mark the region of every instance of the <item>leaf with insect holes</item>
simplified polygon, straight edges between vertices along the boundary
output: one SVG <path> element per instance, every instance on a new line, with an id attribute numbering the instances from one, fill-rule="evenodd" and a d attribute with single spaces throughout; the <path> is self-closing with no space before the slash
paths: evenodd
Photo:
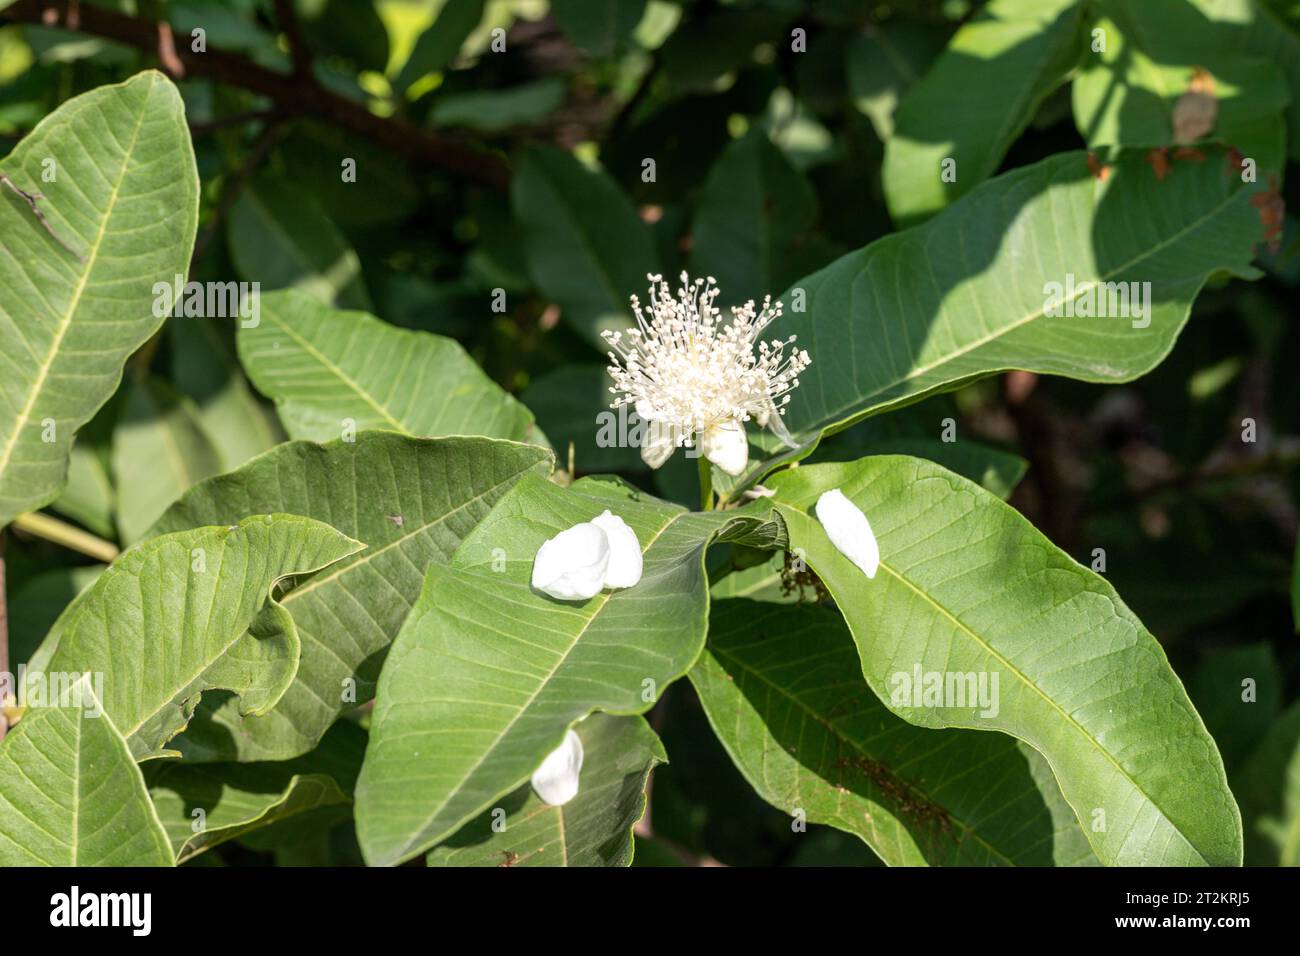
<path id="1" fill-rule="evenodd" d="M 361 432 L 355 442 L 289 442 L 255 458 L 236 471 L 197 484 L 163 515 L 151 533 L 160 534 L 213 524 L 233 523 L 249 513 L 290 512 L 314 518 L 367 543 L 367 549 L 298 584 L 280 600 L 293 619 L 302 645 L 297 675 L 278 704 L 268 715 L 241 717 L 233 701 L 207 700 L 175 745 L 189 760 L 285 760 L 311 750 L 342 712 L 371 699 L 385 653 L 419 594 L 428 565 L 448 562 L 461 541 L 524 474 L 549 475 L 554 463 L 549 450 L 487 438 L 414 439 L 387 432 Z"/>
<path id="2" fill-rule="evenodd" d="M 298 669 L 300 642 L 290 614 L 270 597 L 273 586 L 291 576 L 310 574 L 362 549 L 363 545 L 319 521 L 294 515 L 257 515 L 227 527 L 203 527 L 153 538 L 123 553 L 73 604 L 59 628 L 58 644 L 49 658 L 46 673 L 91 671 L 104 674 L 103 709 L 116 724 L 138 760 L 165 754 L 165 745 L 185 727 L 205 690 L 229 690 L 239 695 L 241 709 L 247 713 L 266 713 L 281 699 Z"/>

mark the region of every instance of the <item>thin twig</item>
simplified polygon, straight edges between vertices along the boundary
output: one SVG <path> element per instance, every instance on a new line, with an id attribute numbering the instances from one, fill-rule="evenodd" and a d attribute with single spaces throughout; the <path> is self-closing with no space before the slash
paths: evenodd
<path id="1" fill-rule="evenodd" d="M 510 170 L 503 158 L 474 144 L 423 130 L 397 117 L 384 117 L 373 114 L 365 104 L 344 98 L 315 83 L 301 83 L 299 77 L 266 68 L 247 57 L 210 47 L 204 52 L 195 52 L 188 43 L 171 43 L 171 29 L 164 24 L 123 14 L 101 6 L 83 6 L 73 18 L 67 0 L 20 0 L 0 12 L 0 20 L 68 29 L 133 47 L 159 57 L 160 68 L 175 79 L 203 75 L 224 84 L 268 97 L 283 114 L 310 116 L 368 138 L 384 148 L 419 162 L 441 166 L 469 180 L 497 188 L 508 186 Z"/>
<path id="2" fill-rule="evenodd" d="M 32 512 L 20 516 L 12 521 L 13 528 L 59 545 L 105 563 L 112 562 L 120 553 L 120 549 L 114 544 L 42 512 Z"/>

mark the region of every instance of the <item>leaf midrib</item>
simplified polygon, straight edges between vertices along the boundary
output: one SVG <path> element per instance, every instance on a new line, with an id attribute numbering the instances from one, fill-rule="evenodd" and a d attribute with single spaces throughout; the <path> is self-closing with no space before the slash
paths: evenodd
<path id="1" fill-rule="evenodd" d="M 1113 755 L 1076 720 L 1024 673 L 968 626 L 882 558 L 878 566 L 910 590 L 1001 664 L 1024 685 L 1044 701 L 1097 752 L 1103 755 L 1123 778 L 1153 807 L 1198 858 L 1209 865 L 1199 848 L 1184 835 L 1182 830 L 1166 813 L 1163 807 L 1153 799 Z M 811 522 L 815 520 L 805 512 L 788 505 L 778 504 L 777 508 L 789 508 Z M 839 604 L 839 599 L 829 581 L 823 582 Z M 1051 766 L 1051 758 L 1044 752 L 1044 757 Z M 1013 731 L 1005 730 L 1009 735 L 1019 737 Z"/>
<path id="2" fill-rule="evenodd" d="M 1044 309 L 1039 309 L 979 338 L 925 365 L 913 369 L 897 379 L 874 387 L 871 391 L 820 415 L 817 421 L 808 426 L 808 431 L 824 429 L 837 423 L 837 416 L 855 407 L 866 413 L 871 407 L 871 402 L 897 386 L 907 383 L 970 353 L 1044 316 Z M 1137 256 L 1115 267 L 1098 278 L 1076 287 L 1075 295 L 1068 301 L 1073 301 L 1086 292 L 1128 270 L 1199 229 L 1239 198 L 1241 190 L 1235 190 L 1195 221 L 1161 242 L 1145 250 Z"/>
<path id="3" fill-rule="evenodd" d="M 128 148 L 123 151 L 123 158 L 118 176 L 108 200 L 98 232 L 85 258 L 85 266 L 68 306 L 60 320 L 46 357 L 39 368 L 26 402 L 0 455 L 0 475 L 7 469 L 20 436 L 27 425 L 32 411 L 58 355 L 59 350 L 71 324 L 73 316 L 82 298 L 100 252 L 106 231 L 116 206 L 122 185 L 126 178 L 147 110 L 143 107 L 139 110 Z M 143 101 L 147 104 L 155 82 L 151 77 L 149 89 L 145 93 Z"/>
<path id="4" fill-rule="evenodd" d="M 527 700 L 523 702 L 491 743 L 485 747 L 477 760 L 461 776 L 460 781 L 414 831 L 413 835 L 400 849 L 395 859 L 402 859 L 426 836 L 425 832 L 429 826 L 461 790 L 465 782 L 472 777 L 548 685 L 569 657 L 615 592 L 602 592 L 600 600 L 549 672 L 537 682 L 537 686 Z M 658 539 L 677 521 L 691 512 L 681 511 L 672 515 L 652 537 L 642 549 L 642 556 L 646 554 Z M 456 826 L 473 816 L 471 812 L 455 824 Z"/>
<path id="5" fill-rule="evenodd" d="M 302 337 L 276 314 L 272 312 L 269 316 L 272 322 L 278 326 L 306 352 L 330 373 L 368 404 L 399 432 L 411 436 L 410 431 L 382 405 L 376 400 L 341 368 L 313 346 L 309 341 Z M 293 403 L 295 399 L 284 399 L 287 404 Z"/>

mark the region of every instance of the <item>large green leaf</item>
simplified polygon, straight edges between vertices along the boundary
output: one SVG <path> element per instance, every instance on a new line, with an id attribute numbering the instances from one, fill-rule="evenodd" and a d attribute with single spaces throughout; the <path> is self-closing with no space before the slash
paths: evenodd
<path id="1" fill-rule="evenodd" d="M 1206 24 L 1204 17 L 1190 3 L 1157 1 L 1141 4 L 1107 2 L 1094 4 L 1090 28 L 1105 31 L 1106 49 L 1086 57 L 1083 69 L 1071 87 L 1076 125 L 1090 147 L 1113 145 L 1157 147 L 1176 143 L 1174 117 L 1180 98 L 1186 94 L 1197 71 L 1208 71 L 1216 113 L 1210 137 L 1235 146 L 1265 169 L 1277 169 L 1284 154 L 1285 128 L 1282 116 L 1289 98 L 1282 72 L 1268 60 L 1215 53 L 1207 59 L 1205 49 L 1193 54 L 1187 48 L 1185 36 Z"/>
<path id="2" fill-rule="evenodd" d="M 341 308 L 370 309 L 370 300 L 363 280 L 359 258 L 340 231 L 329 221 L 306 193 L 285 179 L 265 174 L 255 178 L 242 189 L 230 212 L 226 234 L 231 258 L 242 280 L 258 283 L 267 290 L 294 289 L 323 303 Z"/>
<path id="3" fill-rule="evenodd" d="M 145 765 L 149 792 L 180 864 L 216 845 L 269 826 L 309 814 L 326 823 L 348 816 L 351 794 L 364 753 L 366 734 L 357 724 L 343 719 L 328 731 L 315 751 L 294 761 L 197 764 L 180 761 L 158 761 Z M 332 807 L 337 813 L 320 813 Z"/>
<path id="4" fill-rule="evenodd" d="M 116 499 L 117 526 L 124 546 L 140 540 L 168 506 L 193 484 L 222 471 L 220 456 L 202 423 L 193 403 L 160 378 L 150 378 L 128 384 L 122 416 L 114 430 L 112 456 L 115 486 L 119 489 Z"/>
<path id="5" fill-rule="evenodd" d="M 173 861 L 166 834 L 150 801 L 141 772 L 113 721 L 102 713 L 88 674 L 64 690 L 70 691 L 60 706 L 32 707 L 0 745 L 0 866 L 169 866 Z"/>
<path id="6" fill-rule="evenodd" d="M 889 865 L 1049 865 L 1085 861 L 1092 857 L 1087 841 L 1049 772 L 1040 784 L 1030 767 L 1037 754 L 1005 735 L 917 729 L 889 713 L 862 679 L 853 641 L 838 614 L 820 606 L 792 606 L 733 600 L 716 603 L 711 614 L 708 648 L 690 676 L 715 732 L 739 769 L 764 799 L 790 815 L 802 810 L 807 822 L 828 824 L 859 836 Z"/>
<path id="7" fill-rule="evenodd" d="M 49 115 L 4 158 L 0 203 L 0 387 L 0 526 L 53 500 L 64 483 L 74 434 L 116 390 L 125 359 L 158 329 L 164 319 L 153 310 L 155 282 L 170 283 L 187 269 L 197 221 L 198 179 L 181 99 L 175 87 L 158 72 L 145 72 L 124 83 L 80 95 Z M 41 195 L 34 211 L 16 190 Z"/>
<path id="8" fill-rule="evenodd" d="M 298 668 L 299 638 L 287 611 L 268 598 L 274 585 L 290 576 L 314 572 L 360 550 L 364 546 L 321 522 L 294 515 L 257 515 L 226 527 L 204 527 L 154 538 L 122 554 L 75 603 L 61 625 L 56 648 L 48 660 L 47 673 L 90 671 L 104 676 L 103 705 L 138 759 L 162 755 L 167 742 L 185 728 L 203 691 L 221 689 L 238 693 L 243 713 L 266 713 L 280 700 Z"/>
<path id="9" fill-rule="evenodd" d="M 281 602 L 293 619 L 302 645 L 296 678 L 271 714 L 241 718 L 233 703 L 204 702 L 186 734 L 175 745 L 191 760 L 286 760 L 312 749 L 340 713 L 371 698 L 384 654 L 419 594 L 427 565 L 448 562 L 461 541 L 521 475 L 550 473 L 551 453 L 538 447 L 482 438 L 415 439 L 385 432 L 362 432 L 354 443 L 337 440 L 321 445 L 303 441 L 286 443 L 256 458 L 237 471 L 196 485 L 162 516 L 153 533 L 165 533 L 212 524 L 231 524 L 247 514 L 293 512 L 323 521 L 369 546 L 285 594 Z"/>
<path id="10" fill-rule="evenodd" d="M 460 546 L 450 566 L 431 566 L 421 596 L 394 643 L 379 680 L 368 751 L 357 792 L 358 839 L 369 863 L 392 865 L 430 848 L 522 783 L 563 738 L 566 728 L 595 710 L 629 715 L 650 709 L 663 687 L 688 672 L 703 647 L 709 605 L 702 557 L 713 538 L 745 538 L 771 547 L 783 538 L 779 524 L 765 524 L 759 511 L 693 514 L 613 482 L 583 479 L 568 489 L 528 476 L 509 493 Z M 607 592 L 582 603 L 558 602 L 530 588 L 533 555 L 546 539 L 607 509 L 622 517 L 637 535 L 644 555 L 644 575 L 636 587 Z"/>
<path id="11" fill-rule="evenodd" d="M 660 741 L 642 717 L 614 717 L 597 712 L 574 728 L 583 743 L 584 757 L 577 796 L 562 806 L 549 806 L 526 784 L 500 801 L 504 817 L 489 810 L 428 854 L 427 864 L 433 866 L 628 866 L 633 854 L 632 828 L 645 811 L 647 778 L 655 766 L 668 761 Z M 501 819 L 505 828 L 499 833 L 492 827 L 495 819 Z"/>
<path id="12" fill-rule="evenodd" d="M 630 295 L 644 295 L 647 273 L 658 273 L 658 257 L 649 227 L 638 216 L 630 200 L 606 173 L 585 168 L 574 156 L 547 148 L 534 148 L 525 153 L 512 182 L 512 202 L 524 243 L 529 271 L 540 290 L 561 308 L 561 316 L 603 353 L 608 349 L 599 332 L 631 325 Z"/>
<path id="13" fill-rule="evenodd" d="M 1194 56 L 1197 62 L 1213 63 L 1221 56 L 1240 55 L 1269 61 L 1284 72 L 1289 93 L 1289 103 L 1286 121 L 1289 158 L 1300 159 L 1300 19 L 1282 16 L 1282 11 L 1271 9 L 1267 0 L 1189 0 L 1202 18 L 1193 26 L 1180 8 L 1182 0 L 1146 0 L 1132 10 L 1152 25 L 1145 38 L 1149 40 L 1151 31 L 1169 30 L 1169 23 L 1176 23 L 1180 50 L 1184 56 Z"/>
<path id="14" fill-rule="evenodd" d="M 1072 561 L 1015 511 L 971 482 L 928 462 L 899 456 L 879 456 L 853 463 L 812 465 L 785 472 L 771 480 L 791 540 L 832 594 L 857 642 L 864 676 L 874 692 L 897 714 L 917 726 L 999 730 L 1026 741 L 1046 757 L 1102 862 L 1121 865 L 1233 865 L 1241 863 L 1241 823 L 1217 749 L 1159 646 L 1106 581 Z M 872 581 L 835 549 L 811 511 L 821 492 L 838 487 L 868 516 L 879 542 L 881 564 Z M 970 675 L 998 681 L 997 713 L 951 700 L 948 707 L 917 698 L 890 699 L 918 669 L 924 680 Z"/>
<path id="15" fill-rule="evenodd" d="M 427 333 L 397 328 L 364 313 L 335 311 L 301 293 L 284 292 L 261 297 L 261 322 L 254 327 L 241 327 L 238 334 L 239 357 L 257 389 L 276 401 L 281 420 L 291 437 L 323 441 L 343 436 L 347 430 L 378 428 L 421 437 L 480 435 L 523 440 L 530 437 L 532 418 L 527 410 L 489 378 L 454 340 Z"/>
<path id="16" fill-rule="evenodd" d="M 903 97 L 896 113 L 894 135 L 886 144 L 882 175 L 889 212 L 900 227 L 912 225 L 933 214 L 995 173 L 1009 146 L 1028 125 L 1038 104 L 1062 82 L 1079 58 L 1084 47 L 1080 33 L 1083 5 L 1079 0 L 994 0 L 958 31 L 926 75 Z M 956 161 L 950 177 L 942 176 L 944 160 Z"/>
<path id="17" fill-rule="evenodd" d="M 813 359 L 788 407 L 786 425 L 798 436 L 814 436 L 823 429 L 836 431 L 864 417 L 1000 370 L 1021 369 L 1105 383 L 1128 381 L 1150 370 L 1169 352 L 1202 285 L 1218 271 L 1250 276 L 1253 248 L 1263 235 L 1259 209 L 1250 202 L 1259 185 L 1243 185 L 1224 152 L 1209 148 L 1203 162 L 1176 162 L 1161 182 L 1140 152 L 1121 153 L 1102 183 L 1091 175 L 1083 153 L 1060 154 L 985 184 L 924 226 L 886 237 L 804 279 L 783 296 L 787 314 L 773 327 L 780 333 L 794 333 Z M 1082 307 L 1091 296 L 1106 304 L 1109 317 L 1051 316 L 1048 283 L 1060 283 L 1063 300 L 1070 275 L 1074 284 L 1073 302 Z M 1150 283 L 1147 317 L 1117 317 L 1106 283 Z M 806 315 L 793 308 L 796 289 L 807 293 Z"/>

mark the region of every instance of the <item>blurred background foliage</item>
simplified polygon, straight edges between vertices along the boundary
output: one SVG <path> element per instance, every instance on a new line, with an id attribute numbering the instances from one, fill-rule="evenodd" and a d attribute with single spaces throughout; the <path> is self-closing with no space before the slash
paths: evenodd
<path id="1" fill-rule="evenodd" d="M 627 295 L 644 290 L 646 272 L 714 274 L 731 302 L 780 293 L 800 277 L 892 230 L 916 213 L 888 201 L 885 151 L 908 93 L 983 4 L 956 0 L 736 0 L 175 0 L 80 3 L 81 30 L 42 25 L 39 3 L 0 4 L 0 157 L 61 101 L 169 58 L 153 39 L 117 31 L 123 22 L 166 22 L 179 48 L 201 28 L 209 52 L 237 56 L 213 76 L 192 69 L 180 77 L 202 180 L 202 217 L 191 277 L 301 287 L 327 302 L 458 339 L 492 376 L 529 406 L 563 462 L 571 445 L 577 473 L 617 471 L 661 495 L 690 503 L 694 468 L 644 472 L 635 450 L 596 447 L 596 413 L 608 402 L 598 328 L 627 314 Z M 1162 644 L 1220 746 L 1247 823 L 1247 863 L 1299 862 L 1300 664 L 1294 611 L 1300 406 L 1297 227 L 1289 214 L 1259 282 L 1222 284 L 1203 293 L 1171 356 L 1140 382 L 1104 387 L 1013 372 L 860 424 L 826 442 L 815 457 L 836 460 L 891 449 L 925 456 L 984 480 L 1078 560 L 1103 570 Z M 283 438 L 274 415 L 238 370 L 228 327 L 178 321 L 132 360 L 120 392 L 78 438 L 69 485 L 53 510 L 109 543 L 125 547 L 189 484 L 238 465 Z M 677 683 L 651 717 L 674 762 L 654 774 L 650 814 L 640 828 L 636 864 L 874 864 L 872 853 L 854 837 L 816 826 L 806 838 L 751 791 L 715 739 L 687 681 Z M 1087 68 L 1073 67 L 1076 86 L 1040 83 L 1008 143 L 978 122 L 970 136 L 993 172 L 1103 141 L 1107 117 Z M 14 661 L 22 661 L 62 608 L 101 566 L 21 534 L 8 552 Z M 1278 68 L 1232 76 L 1236 117 L 1250 136 L 1252 105 L 1275 117 L 1295 89 L 1300 52 L 1300 4 L 1197 1 L 1184 7 L 1200 19 L 1246 13 L 1269 35 Z M 198 858 L 198 864 L 359 862 L 347 820 L 302 839 L 277 827 Z M 758 567 L 725 586 L 780 599 L 771 568 Z M 1114 4 L 1079 4 L 1081 24 L 1108 22 L 1135 44 Z M 1154 49 L 1136 50 L 1169 71 L 1192 69 Z M 991 60 L 982 98 L 998 97 L 999 63 Z M 1242 680 L 1257 682 L 1257 701 L 1242 705 Z M 1256 422 L 1255 442 L 1242 442 L 1243 418 Z M 355 183 L 340 176 L 345 159 L 355 160 Z"/>

